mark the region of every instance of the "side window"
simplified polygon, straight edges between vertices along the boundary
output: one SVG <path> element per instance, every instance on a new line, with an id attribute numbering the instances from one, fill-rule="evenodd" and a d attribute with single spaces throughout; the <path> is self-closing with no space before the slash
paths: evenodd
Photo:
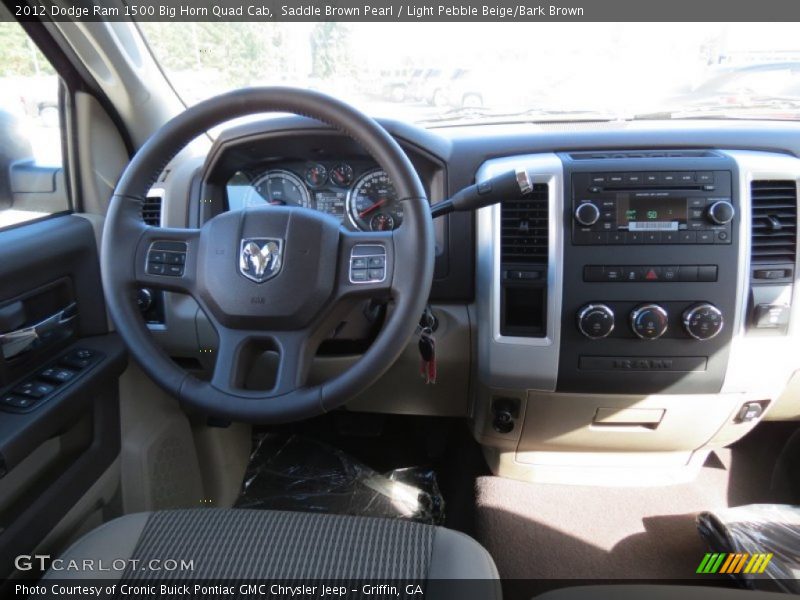
<path id="1" fill-rule="evenodd" d="M 7 19 L 0 23 L 0 229 L 70 209 L 62 157 L 62 137 L 59 106 L 59 79 L 54 69 L 19 24 Z M 0 12 L 6 8 L 0 4 Z"/>

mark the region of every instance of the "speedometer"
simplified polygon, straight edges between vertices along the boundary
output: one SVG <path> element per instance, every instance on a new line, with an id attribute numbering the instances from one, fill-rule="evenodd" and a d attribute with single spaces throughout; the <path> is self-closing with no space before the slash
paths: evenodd
<path id="1" fill-rule="evenodd" d="M 311 203 L 307 188 L 298 176 L 286 170 L 271 170 L 263 174 L 254 180 L 244 200 L 244 206 L 256 206 L 265 204 L 272 205 L 284 205 L 310 207 Z"/>
<path id="2" fill-rule="evenodd" d="M 393 230 L 400 226 L 403 217 L 402 208 L 398 201 L 396 192 L 388 176 L 385 171 L 378 169 L 364 174 L 356 183 L 347 200 L 348 215 L 355 226 L 362 231 L 370 231 Z"/>

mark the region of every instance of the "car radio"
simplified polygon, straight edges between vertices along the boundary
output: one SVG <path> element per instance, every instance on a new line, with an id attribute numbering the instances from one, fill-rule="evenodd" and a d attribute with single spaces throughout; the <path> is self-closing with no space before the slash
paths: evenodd
<path id="1" fill-rule="evenodd" d="M 572 173 L 572 208 L 573 212 L 572 241 L 577 245 L 692 244 L 730 244 L 732 236 L 731 224 L 736 214 L 732 196 L 730 171 L 671 171 L 667 172 L 582 173 Z"/>

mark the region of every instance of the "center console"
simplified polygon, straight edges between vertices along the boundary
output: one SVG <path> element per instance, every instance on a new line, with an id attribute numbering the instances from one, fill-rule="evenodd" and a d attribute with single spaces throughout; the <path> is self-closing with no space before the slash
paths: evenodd
<path id="1" fill-rule="evenodd" d="M 734 160 L 706 150 L 688 156 L 595 158 L 589 153 L 562 154 L 566 192 L 563 302 L 557 390 L 566 392 L 669 393 L 719 393 L 725 373 L 737 299 L 738 227 L 740 215 Z"/>
<path id="2" fill-rule="evenodd" d="M 520 155 L 488 160 L 476 174 L 479 182 L 524 165 L 535 185 L 532 193 L 479 211 L 477 221 L 477 366 L 474 419 L 475 434 L 493 471 L 502 476 L 546 482 L 590 484 L 654 485 L 691 480 L 710 452 L 742 437 L 771 409 L 794 372 L 800 370 L 800 304 L 794 298 L 797 269 L 797 207 L 800 159 L 769 152 L 688 149 L 671 151 L 585 151 Z"/>

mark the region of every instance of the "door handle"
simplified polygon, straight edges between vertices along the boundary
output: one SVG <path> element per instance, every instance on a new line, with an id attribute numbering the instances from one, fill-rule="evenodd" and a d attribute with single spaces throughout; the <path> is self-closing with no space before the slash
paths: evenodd
<path id="1" fill-rule="evenodd" d="M 77 304 L 73 302 L 61 310 L 37 323 L 11 332 L 0 334 L 0 345 L 4 359 L 12 358 L 30 349 L 38 341 L 42 340 L 54 332 L 66 329 L 77 317 Z"/>

